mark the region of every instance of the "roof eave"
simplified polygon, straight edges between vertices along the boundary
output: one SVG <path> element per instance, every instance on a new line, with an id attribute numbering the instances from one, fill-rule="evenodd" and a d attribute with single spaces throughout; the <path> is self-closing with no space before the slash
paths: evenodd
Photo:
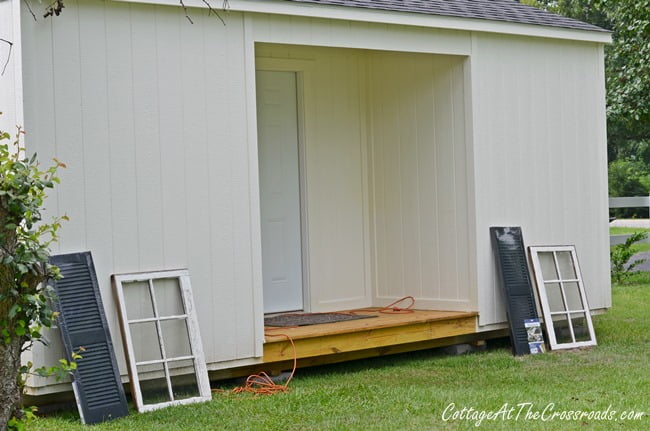
<path id="1" fill-rule="evenodd" d="M 317 18 L 424 27 L 442 29 L 492 33 L 549 38 L 599 43 L 612 43 L 611 33 L 607 31 L 573 29 L 561 27 L 517 23 L 505 21 L 455 17 L 417 13 L 392 11 L 331 5 L 282 1 L 256 0 L 228 0 L 229 11 L 273 14 Z M 172 5 L 177 6 L 179 0 L 116 0 L 127 2 Z M 208 8 L 208 6 L 201 0 L 183 0 L 186 7 Z"/>

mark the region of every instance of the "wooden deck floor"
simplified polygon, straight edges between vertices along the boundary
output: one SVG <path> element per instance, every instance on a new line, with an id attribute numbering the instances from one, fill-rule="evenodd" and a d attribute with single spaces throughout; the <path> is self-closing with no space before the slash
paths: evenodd
<path id="1" fill-rule="evenodd" d="M 277 328 L 267 327 L 264 348 L 264 363 L 285 363 L 293 359 L 293 349 L 285 334 L 294 340 L 297 356 L 301 365 L 313 365 L 320 363 L 336 362 L 370 356 L 403 351 L 417 350 L 416 346 L 431 347 L 442 344 L 438 341 L 475 333 L 477 312 L 434 311 L 416 310 L 412 313 L 404 314 L 384 314 L 373 308 L 354 310 L 358 314 L 377 315 L 373 318 L 291 328 Z"/>

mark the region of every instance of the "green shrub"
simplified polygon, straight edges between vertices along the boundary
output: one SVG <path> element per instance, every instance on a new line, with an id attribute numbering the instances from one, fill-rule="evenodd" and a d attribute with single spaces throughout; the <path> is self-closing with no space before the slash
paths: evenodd
<path id="1" fill-rule="evenodd" d="M 619 284 L 628 278 L 631 274 L 635 273 L 634 268 L 645 261 L 642 258 L 629 263 L 630 260 L 636 252 L 634 244 L 648 237 L 648 233 L 643 231 L 632 233 L 630 236 L 625 242 L 626 243 L 616 245 L 610 252 L 611 268 L 611 273 L 612 281 Z"/>

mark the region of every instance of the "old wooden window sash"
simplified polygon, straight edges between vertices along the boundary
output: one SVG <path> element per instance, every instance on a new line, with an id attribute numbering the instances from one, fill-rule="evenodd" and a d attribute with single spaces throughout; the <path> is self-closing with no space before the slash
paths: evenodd
<path id="1" fill-rule="evenodd" d="M 207 401 L 211 399 L 208 375 L 191 291 L 190 278 L 187 269 L 146 273 L 113 275 L 113 283 L 119 306 L 120 320 L 134 402 L 139 412 L 151 411 L 168 406 Z"/>
<path id="2" fill-rule="evenodd" d="M 596 340 L 583 282 L 574 246 L 536 246 L 529 249 L 549 342 L 551 349 L 571 348 L 595 345 Z"/>

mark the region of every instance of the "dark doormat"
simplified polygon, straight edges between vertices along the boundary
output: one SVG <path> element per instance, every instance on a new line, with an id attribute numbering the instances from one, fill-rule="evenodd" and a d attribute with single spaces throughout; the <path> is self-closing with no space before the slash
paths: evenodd
<path id="1" fill-rule="evenodd" d="M 375 315 L 361 315 L 341 313 L 292 313 L 290 314 L 284 314 L 264 318 L 265 326 L 280 327 L 304 326 L 329 323 L 362 319 L 378 317 Z"/>

